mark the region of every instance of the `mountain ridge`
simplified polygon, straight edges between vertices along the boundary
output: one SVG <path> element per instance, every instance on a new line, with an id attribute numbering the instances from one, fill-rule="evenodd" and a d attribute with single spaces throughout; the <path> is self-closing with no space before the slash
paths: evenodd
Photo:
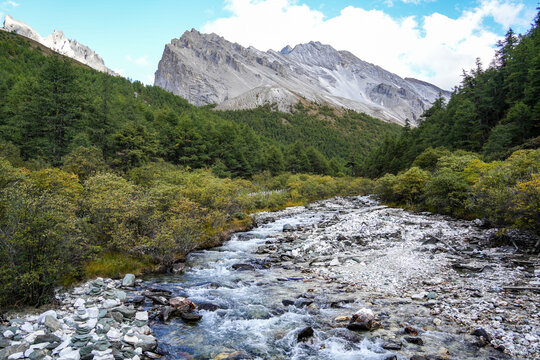
<path id="1" fill-rule="evenodd" d="M 221 110 L 248 109 L 266 104 L 275 105 L 281 111 L 290 110 L 302 98 L 317 103 L 346 108 L 371 115 L 383 120 L 405 125 L 407 118 L 413 126 L 418 125 L 420 116 L 440 94 L 448 98 L 450 93 L 424 81 L 413 79 L 404 79 L 376 65 L 363 61 L 348 51 L 337 51 L 332 46 L 313 41 L 292 47 L 288 45 L 278 52 L 273 50 L 261 51 L 251 46 L 246 48 L 215 34 L 203 34 L 193 28 L 165 46 L 164 53 L 156 71 L 154 84 L 183 97 L 195 105 L 217 104 L 216 109 Z"/>
<path id="2" fill-rule="evenodd" d="M 96 70 L 113 75 L 117 76 L 119 75 L 107 67 L 100 55 L 86 45 L 80 43 L 76 40 L 67 38 L 62 30 L 56 30 L 50 35 L 43 37 L 35 30 L 30 26 L 20 21 L 16 20 L 9 15 L 5 15 L 4 24 L 2 30 L 24 36 L 39 43 L 48 48 L 58 53 L 74 59 Z"/>

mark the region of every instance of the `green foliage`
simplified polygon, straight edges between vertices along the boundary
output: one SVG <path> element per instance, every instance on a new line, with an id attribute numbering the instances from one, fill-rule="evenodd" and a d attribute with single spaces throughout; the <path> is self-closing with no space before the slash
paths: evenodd
<path id="1" fill-rule="evenodd" d="M 464 218 L 482 218 L 491 224 L 501 226 L 512 226 L 537 232 L 540 227 L 540 219 L 538 215 L 540 194 L 538 174 L 540 170 L 540 150 L 518 150 L 504 161 L 495 161 L 488 163 L 481 161 L 477 155 L 459 150 L 445 156 L 440 157 L 431 174 L 414 167 L 397 175 L 387 174 L 376 180 L 375 192 L 380 199 L 390 203 L 406 205 Z M 432 154 L 433 150 L 427 150 L 425 154 Z M 435 158 L 430 155 L 425 158 Z"/>
<path id="2" fill-rule="evenodd" d="M 435 170 L 438 162 L 441 157 L 450 155 L 450 151 L 444 147 L 440 147 L 436 148 L 429 147 L 419 155 L 417 156 L 412 165 L 420 168 L 424 170 L 431 171 Z"/>
<path id="3" fill-rule="evenodd" d="M 433 178 L 425 185 L 425 203 L 428 210 L 445 214 L 454 215 L 460 217 L 464 217 L 468 215 L 467 208 L 467 200 L 470 196 L 470 186 L 464 178 L 463 174 L 450 168 L 442 168 L 434 174 Z"/>
<path id="4" fill-rule="evenodd" d="M 70 172 L 75 174 L 83 181 L 94 175 L 107 169 L 101 150 L 95 147 L 86 148 L 84 147 L 79 147 L 62 159 L 63 164 L 62 168 L 67 172 Z"/>
<path id="5" fill-rule="evenodd" d="M 11 304 L 42 304 L 52 299 L 54 288 L 60 280 L 68 276 L 80 276 L 80 266 L 87 250 L 82 247 L 80 220 L 77 216 L 76 211 L 81 189 L 76 176 L 67 174 L 59 170 L 43 171 L 28 175 L 16 171 L 4 162 L 0 171 L 3 184 L 0 194 L 0 256 L 3 260 L 0 266 L 0 306 Z"/>
<path id="6" fill-rule="evenodd" d="M 398 137 L 387 139 L 365 159 L 362 174 L 371 177 L 379 177 L 387 173 L 395 174 L 410 167 L 415 159 L 427 149 L 443 147 L 453 151 L 459 149 L 483 154 L 485 160 L 492 161 L 506 158 L 515 150 L 524 146 L 538 147 L 538 141 L 532 141 L 540 136 L 540 32 L 538 20 L 526 35 L 516 36 L 511 29 L 500 44 L 494 64 L 484 70 L 479 60 L 475 69 L 464 73 L 462 82 L 454 91 L 447 105 L 443 99 L 437 99 L 431 108 L 422 115 L 423 120 L 418 127 L 409 131 L 405 128 Z"/>

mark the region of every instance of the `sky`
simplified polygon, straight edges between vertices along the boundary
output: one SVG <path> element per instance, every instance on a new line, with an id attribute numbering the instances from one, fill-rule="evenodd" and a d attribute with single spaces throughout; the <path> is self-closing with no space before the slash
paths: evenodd
<path id="1" fill-rule="evenodd" d="M 287 45 L 316 41 L 331 45 L 338 50 L 348 50 L 361 59 L 380 66 L 403 77 L 412 77 L 433 83 L 449 91 L 460 82 L 462 71 L 472 69 L 478 57 L 486 67 L 491 62 L 497 41 L 502 39 L 510 26 L 516 33 L 524 33 L 530 28 L 540 3 L 535 0 L 468 0 L 464 1 L 420 0 L 197 0 L 0 0 L 0 20 L 7 14 L 31 26 L 44 37 L 56 29 L 61 30 L 70 38 L 88 46 L 101 55 L 108 67 L 128 78 L 151 84 L 165 45 L 193 28 L 206 33 L 212 32 L 245 46 L 253 46 L 261 50 L 279 50 Z"/>

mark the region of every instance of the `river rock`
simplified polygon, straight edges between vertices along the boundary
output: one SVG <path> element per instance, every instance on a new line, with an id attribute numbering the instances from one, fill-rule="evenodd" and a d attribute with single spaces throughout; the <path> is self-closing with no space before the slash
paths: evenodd
<path id="1" fill-rule="evenodd" d="M 44 318 L 43 323 L 47 328 L 53 332 L 60 330 L 62 327 L 62 325 L 59 320 L 51 315 L 48 315 Z"/>
<path id="2" fill-rule="evenodd" d="M 295 230 L 295 227 L 293 225 L 289 224 L 285 224 L 282 229 L 283 232 L 291 232 Z"/>
<path id="3" fill-rule="evenodd" d="M 33 343 L 36 344 L 45 343 L 49 343 L 60 342 L 61 340 L 59 337 L 53 334 L 47 334 L 43 335 L 37 335 Z"/>
<path id="4" fill-rule="evenodd" d="M 243 263 L 240 263 L 232 265 L 232 268 L 235 270 L 255 270 L 255 267 L 252 265 Z"/>
<path id="5" fill-rule="evenodd" d="M 198 321 L 202 319 L 202 315 L 199 314 L 195 312 L 187 312 L 184 311 L 180 312 L 180 317 L 184 320 L 190 322 L 194 322 Z"/>
<path id="6" fill-rule="evenodd" d="M 147 311 L 140 311 L 135 314 L 135 319 L 141 321 L 148 321 L 149 318 L 148 313 Z"/>
<path id="7" fill-rule="evenodd" d="M 184 297 L 174 297 L 170 299 L 169 300 L 169 305 L 173 307 L 176 310 L 182 311 L 186 311 L 186 312 L 195 310 L 196 306 L 192 301 Z"/>
<path id="8" fill-rule="evenodd" d="M 133 274 L 126 274 L 123 279 L 122 282 L 122 286 L 125 287 L 133 287 L 135 284 L 135 275 Z"/>
<path id="9" fill-rule="evenodd" d="M 113 299 L 108 299 L 104 301 L 102 305 L 104 307 L 102 308 L 109 309 L 117 306 L 121 303 L 117 300 Z"/>
<path id="10" fill-rule="evenodd" d="M 402 344 L 401 342 L 391 341 L 386 341 L 380 346 L 384 349 L 389 350 L 399 350 L 402 348 Z"/>
<path id="11" fill-rule="evenodd" d="M 70 347 L 68 347 L 60 351 L 58 360 L 80 360 L 80 354 L 78 349 L 73 349 Z"/>
<path id="12" fill-rule="evenodd" d="M 421 346 L 424 344 L 422 338 L 415 336 L 406 336 L 405 335 L 404 340 L 410 343 L 415 344 Z"/>
<path id="13" fill-rule="evenodd" d="M 314 331 L 312 327 L 308 326 L 300 330 L 300 331 L 297 335 L 297 341 L 299 342 L 303 342 L 307 340 L 313 336 L 314 335 Z"/>
<path id="14" fill-rule="evenodd" d="M 374 319 L 375 316 L 372 310 L 367 308 L 362 308 L 354 314 L 353 315 L 351 321 L 356 322 L 368 322 Z"/>

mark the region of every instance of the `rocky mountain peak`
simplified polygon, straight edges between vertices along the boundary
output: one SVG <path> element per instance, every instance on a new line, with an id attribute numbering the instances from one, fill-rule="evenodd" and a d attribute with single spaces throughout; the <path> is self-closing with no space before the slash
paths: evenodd
<path id="1" fill-rule="evenodd" d="M 361 60 L 348 51 L 338 51 L 331 46 L 314 41 L 292 47 L 288 45 L 278 52 L 271 50 L 265 52 L 252 47 L 247 48 L 227 40 L 217 34 L 204 34 L 193 29 L 167 44 L 155 75 L 154 84 L 183 97 L 195 105 L 218 104 L 217 109 L 244 109 L 269 104 L 282 111 L 286 111 L 302 98 L 311 101 L 366 113 L 384 120 L 404 125 L 408 118 L 413 126 L 417 124 L 420 116 L 431 104 L 441 91 L 445 96 L 450 94 L 431 84 L 404 79 L 377 66 Z"/>
<path id="2" fill-rule="evenodd" d="M 3 30 L 27 37 L 63 55 L 70 57 L 99 71 L 115 75 L 119 75 L 105 66 L 103 59 L 94 51 L 86 46 L 74 40 L 67 38 L 62 30 L 54 30 L 54 32 L 46 37 L 42 37 L 38 32 L 28 25 L 20 21 L 14 19 L 9 15 L 5 15 Z"/>
<path id="3" fill-rule="evenodd" d="M 291 46 L 289 45 L 285 46 L 280 52 L 282 55 L 286 55 L 290 53 L 293 50 Z"/>

